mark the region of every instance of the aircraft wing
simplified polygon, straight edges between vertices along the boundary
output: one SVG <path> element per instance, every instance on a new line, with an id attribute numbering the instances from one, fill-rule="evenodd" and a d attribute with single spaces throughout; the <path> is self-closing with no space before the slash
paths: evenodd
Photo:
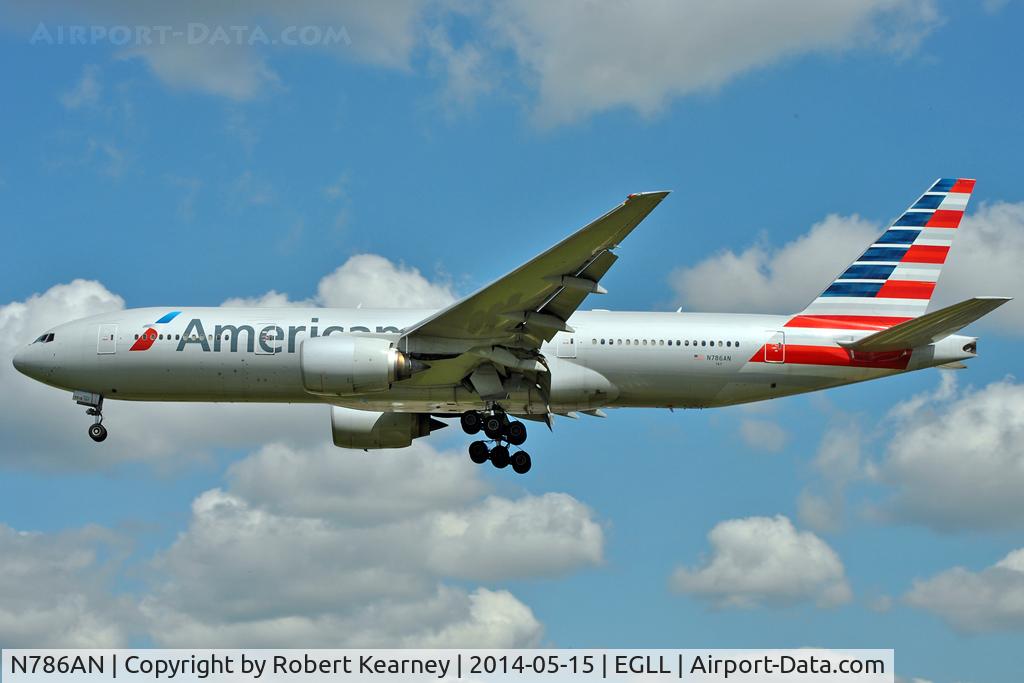
<path id="1" fill-rule="evenodd" d="M 571 331 L 566 322 L 588 294 L 605 292 L 598 283 L 617 258 L 611 251 L 655 208 L 669 192 L 632 193 L 622 204 L 510 273 L 404 331 L 403 342 L 408 349 L 444 349 L 448 342 L 465 348 L 488 345 L 535 350 L 560 331 Z"/>

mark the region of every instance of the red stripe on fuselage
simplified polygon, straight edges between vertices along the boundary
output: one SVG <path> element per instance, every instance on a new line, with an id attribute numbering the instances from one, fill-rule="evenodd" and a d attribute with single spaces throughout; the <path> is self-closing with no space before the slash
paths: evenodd
<path id="1" fill-rule="evenodd" d="M 787 322 L 783 327 L 865 330 L 881 330 L 912 319 L 908 317 L 881 316 L 834 315 L 826 316 L 798 315 Z"/>
<path id="2" fill-rule="evenodd" d="M 149 349 L 155 341 L 157 336 L 155 329 L 149 328 L 141 335 L 129 349 L 131 351 L 144 351 Z"/>
<path id="3" fill-rule="evenodd" d="M 906 370 L 912 354 L 911 350 L 876 352 L 856 352 L 840 347 L 785 344 L 784 364 L 818 365 L 900 370 Z M 749 362 L 765 363 L 765 346 L 763 346 L 750 358 Z"/>
<path id="4" fill-rule="evenodd" d="M 919 245 L 911 245 L 901 260 L 901 262 L 914 263 L 920 263 L 943 264 L 948 254 L 949 250 L 949 246 Z"/>
<path id="5" fill-rule="evenodd" d="M 945 210 L 935 210 L 932 216 L 927 223 L 925 227 L 934 228 L 957 228 L 963 216 L 963 211 Z"/>
<path id="6" fill-rule="evenodd" d="M 892 298 L 915 299 L 930 299 L 936 283 L 932 282 L 912 281 L 888 280 L 883 285 L 876 295 L 876 298 Z"/>

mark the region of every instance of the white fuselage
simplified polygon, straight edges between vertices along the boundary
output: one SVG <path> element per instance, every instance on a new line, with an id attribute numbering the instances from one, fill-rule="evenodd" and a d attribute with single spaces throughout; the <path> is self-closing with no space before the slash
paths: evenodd
<path id="1" fill-rule="evenodd" d="M 55 387 L 97 393 L 109 399 L 152 401 L 263 402 L 319 402 L 378 411 L 452 414 L 485 407 L 485 402 L 465 384 L 419 386 L 414 377 L 382 391 L 349 396 L 311 395 L 303 385 L 299 351 L 303 341 L 312 337 L 349 334 L 380 337 L 399 343 L 401 330 L 429 316 L 434 311 L 398 309 L 242 308 L 183 308 L 167 322 L 154 322 L 168 316 L 171 309 L 132 309 L 88 318 L 52 328 L 52 341 L 31 343 L 17 354 L 15 364 L 21 372 Z M 954 335 L 925 347 L 861 359 L 838 343 L 866 336 L 870 332 L 786 327 L 793 317 L 779 315 L 584 311 L 570 317 L 572 333 L 560 332 L 541 349 L 551 372 L 550 404 L 534 388 L 511 386 L 501 405 L 510 414 L 539 414 L 611 407 L 711 407 L 756 401 L 847 384 L 974 357 L 971 337 Z"/>

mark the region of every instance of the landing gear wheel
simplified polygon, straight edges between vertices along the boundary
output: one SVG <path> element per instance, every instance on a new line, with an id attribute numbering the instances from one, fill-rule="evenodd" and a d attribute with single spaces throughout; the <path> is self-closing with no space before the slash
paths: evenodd
<path id="1" fill-rule="evenodd" d="M 475 411 L 467 411 L 462 414 L 460 421 L 462 428 L 465 433 L 472 435 L 481 431 L 483 421 L 479 413 Z"/>
<path id="2" fill-rule="evenodd" d="M 90 438 L 96 442 L 103 442 L 107 437 L 107 430 L 101 423 L 95 423 L 89 427 L 88 431 Z"/>
<path id="3" fill-rule="evenodd" d="M 487 444 L 483 441 L 473 441 L 469 447 L 469 454 L 472 461 L 477 464 L 482 464 L 487 461 L 490 456 L 490 453 Z"/>
<path id="4" fill-rule="evenodd" d="M 495 468 L 502 469 L 506 467 L 510 464 L 510 458 L 508 448 L 497 444 L 490 452 L 490 459 Z"/>
<path id="5" fill-rule="evenodd" d="M 497 415 L 490 415 L 484 419 L 483 427 L 486 435 L 490 438 L 496 440 L 500 439 L 503 435 L 504 424 L 502 418 Z"/>
<path id="6" fill-rule="evenodd" d="M 506 430 L 509 442 L 514 446 L 518 446 L 524 443 L 527 437 L 527 431 L 525 425 L 521 422 L 516 421 L 509 424 Z"/>
<path id="7" fill-rule="evenodd" d="M 531 456 L 525 451 L 517 451 L 511 458 L 512 469 L 518 474 L 525 474 L 530 471 L 532 464 Z"/>

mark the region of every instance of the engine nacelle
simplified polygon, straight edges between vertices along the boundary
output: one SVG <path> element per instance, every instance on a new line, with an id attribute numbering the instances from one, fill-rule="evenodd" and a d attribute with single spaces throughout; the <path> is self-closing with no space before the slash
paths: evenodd
<path id="1" fill-rule="evenodd" d="M 322 395 L 351 395 L 384 391 L 394 382 L 411 376 L 417 363 L 393 347 L 388 339 L 342 335 L 333 335 L 303 340 L 300 347 L 300 366 L 304 388 L 310 393 Z"/>
<path id="2" fill-rule="evenodd" d="M 397 448 L 409 447 L 413 439 L 428 435 L 432 430 L 447 426 L 444 422 L 432 418 L 427 414 L 396 413 L 358 410 L 332 405 L 331 412 L 332 433 L 334 444 L 339 447 L 364 449 Z"/>

